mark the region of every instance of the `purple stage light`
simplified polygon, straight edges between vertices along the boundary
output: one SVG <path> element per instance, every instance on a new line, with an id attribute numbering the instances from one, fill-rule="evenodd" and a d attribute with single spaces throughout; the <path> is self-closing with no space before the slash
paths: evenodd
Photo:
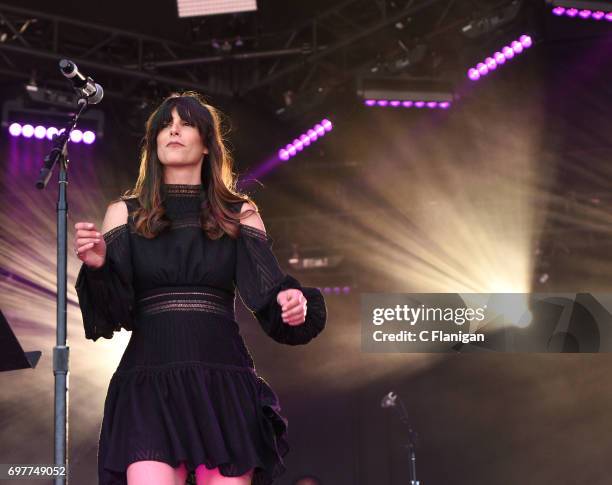
<path id="1" fill-rule="evenodd" d="M 493 55 L 485 58 L 483 62 L 479 62 L 475 67 L 471 67 L 467 72 L 468 78 L 473 81 L 476 81 L 485 76 L 489 73 L 495 70 L 502 65 L 508 60 L 523 52 L 533 45 L 533 39 L 528 35 L 523 34 L 519 39 L 514 41 L 509 45 L 503 47 L 500 51 L 496 51 Z"/>
<path id="2" fill-rule="evenodd" d="M 487 75 L 489 71 L 487 66 L 484 63 L 480 62 L 482 63 L 478 63 L 476 67 L 480 75 L 483 76 Z"/>
<path id="3" fill-rule="evenodd" d="M 507 46 L 505 46 L 502 50 L 502 52 L 507 61 L 508 60 L 512 59 L 515 55 L 515 53 L 514 51 L 511 47 Z"/>
<path id="4" fill-rule="evenodd" d="M 309 129 L 306 133 L 308 137 L 309 137 L 311 141 L 316 141 L 318 137 L 317 133 L 312 129 Z"/>
<path id="5" fill-rule="evenodd" d="M 560 16 L 564 14 L 566 10 L 564 7 L 558 6 L 554 8 L 553 7 L 552 13 L 555 15 Z"/>
<path id="6" fill-rule="evenodd" d="M 435 101 L 433 100 L 429 101 L 419 100 L 415 101 L 411 100 L 377 100 L 376 103 L 377 106 L 385 106 L 410 108 L 412 107 L 421 108 L 425 107 L 432 108 L 438 108 L 442 107 L 441 104 L 442 102 L 446 103 L 444 109 L 450 107 L 450 102 L 446 101 Z"/>
<path id="7" fill-rule="evenodd" d="M 295 147 L 297 151 L 302 151 L 304 147 L 302 142 L 298 139 L 294 139 L 292 143 L 294 147 Z"/>
<path id="8" fill-rule="evenodd" d="M 328 132 L 332 130 L 333 126 L 330 120 L 325 118 L 297 138 L 293 140 L 294 141 L 278 151 L 278 156 L 280 159 L 285 161 L 294 156 L 319 138 L 323 137 Z"/>
<path id="9" fill-rule="evenodd" d="M 599 20 L 606 19 L 612 21 L 612 12 L 608 12 L 600 10 L 594 10 L 590 8 L 581 8 L 577 5 L 576 7 L 568 7 L 558 6 L 554 7 L 551 11 L 554 15 L 558 16 L 562 16 L 564 15 L 571 18 L 578 18 L 586 20 L 589 19 Z M 584 7 L 588 7 L 586 4 Z"/>
<path id="10" fill-rule="evenodd" d="M 83 138 L 83 134 L 81 130 L 75 129 L 71 132 L 71 134 L 70 138 L 73 143 L 79 143 L 81 142 Z"/>
<path id="11" fill-rule="evenodd" d="M 58 133 L 58 129 L 55 127 L 48 127 L 46 131 L 46 135 L 47 139 L 52 140 L 54 136 L 56 136 Z"/>
<path id="12" fill-rule="evenodd" d="M 9 127 L 9 132 L 11 136 L 17 137 L 21 135 L 22 131 L 22 126 L 18 123 L 12 123 Z"/>
<path id="13" fill-rule="evenodd" d="M 41 139 L 45 138 L 46 132 L 46 128 L 43 126 L 39 125 L 35 127 L 34 132 L 34 137 L 37 139 Z"/>
<path id="14" fill-rule="evenodd" d="M 96 137 L 94 132 L 88 130 L 83 133 L 83 142 L 86 144 L 90 144 L 94 143 Z"/>
<path id="15" fill-rule="evenodd" d="M 528 48 L 532 46 L 533 45 L 533 41 L 531 37 L 527 35 L 522 35 L 519 39 L 519 41 L 522 45 L 524 48 Z"/>
<path id="16" fill-rule="evenodd" d="M 522 44 L 521 43 L 517 41 L 513 41 L 511 44 L 512 50 L 517 54 L 518 54 L 522 53 L 523 49 L 524 49 Z"/>
<path id="17" fill-rule="evenodd" d="M 369 106 L 374 106 L 376 104 L 376 100 L 372 99 L 366 99 L 365 102 L 366 105 Z"/>
<path id="18" fill-rule="evenodd" d="M 443 109 L 447 109 L 449 108 L 451 103 L 446 101 L 442 102 L 440 102 L 438 106 Z"/>
<path id="19" fill-rule="evenodd" d="M 497 65 L 501 65 L 505 63 L 506 62 L 506 58 L 503 53 L 499 52 L 495 52 L 494 56 L 495 62 L 496 60 Z"/>
<path id="20" fill-rule="evenodd" d="M 32 125 L 28 124 L 22 126 L 22 136 L 26 138 L 31 138 L 34 134 L 34 128 Z"/>

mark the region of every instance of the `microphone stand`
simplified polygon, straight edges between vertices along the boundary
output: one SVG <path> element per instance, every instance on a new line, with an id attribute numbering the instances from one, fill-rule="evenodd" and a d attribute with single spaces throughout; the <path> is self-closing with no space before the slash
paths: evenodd
<path id="1" fill-rule="evenodd" d="M 54 478 L 54 485 L 63 485 L 68 483 L 67 433 L 68 399 L 69 348 L 66 344 L 67 336 L 67 217 L 68 210 L 67 195 L 68 176 L 67 178 L 68 158 L 68 144 L 72 130 L 76 127 L 79 118 L 88 106 L 87 98 L 82 97 L 78 100 L 79 110 L 66 125 L 63 132 L 53 138 L 53 147 L 44 159 L 44 163 L 36 183 L 36 188 L 41 190 L 47 187 L 55 166 L 59 165 L 59 187 L 57 207 L 57 282 L 56 345 L 53 349 L 53 370 L 55 378 L 54 435 L 54 466 L 65 467 L 65 475 Z"/>
<path id="2" fill-rule="evenodd" d="M 409 473 L 410 485 L 420 485 L 420 481 L 416 477 L 416 448 L 418 440 L 418 433 L 412 429 L 412 427 L 409 422 L 407 410 L 402 399 L 397 394 L 390 392 L 383 400 L 382 407 L 392 407 L 396 409 L 399 415 L 399 419 L 404 425 L 408 426 L 408 443 L 403 446 L 408 449 L 409 455 Z M 396 401 L 400 404 L 398 408 Z"/>

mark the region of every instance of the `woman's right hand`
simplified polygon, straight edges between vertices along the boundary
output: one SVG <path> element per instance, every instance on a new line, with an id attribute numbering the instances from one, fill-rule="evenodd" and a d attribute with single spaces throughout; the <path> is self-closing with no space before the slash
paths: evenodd
<path id="1" fill-rule="evenodd" d="M 106 244 L 100 232 L 97 231 L 95 224 L 86 222 L 79 222 L 75 224 L 76 231 L 74 239 L 74 247 L 78 258 L 90 268 L 97 269 L 103 266 L 106 256 Z"/>

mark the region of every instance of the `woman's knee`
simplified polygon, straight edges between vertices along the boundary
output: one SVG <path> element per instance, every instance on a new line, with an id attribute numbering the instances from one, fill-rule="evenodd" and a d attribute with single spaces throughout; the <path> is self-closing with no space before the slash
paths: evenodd
<path id="1" fill-rule="evenodd" d="M 188 472 L 183 462 L 176 468 L 162 462 L 148 461 L 138 461 L 129 465 L 127 469 L 127 479 L 128 485 L 184 485 Z"/>

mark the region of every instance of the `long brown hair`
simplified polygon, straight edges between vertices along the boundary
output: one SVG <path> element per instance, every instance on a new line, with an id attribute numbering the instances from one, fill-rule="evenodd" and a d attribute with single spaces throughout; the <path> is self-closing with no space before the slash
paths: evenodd
<path id="1" fill-rule="evenodd" d="M 147 238 L 154 238 L 171 225 L 165 214 L 162 189 L 163 183 L 163 167 L 157 155 L 157 136 L 166 123 L 172 121 L 172 112 L 175 107 L 181 119 L 190 123 L 197 127 L 203 143 L 209 149 L 203 161 L 201 175 L 206 194 L 202 201 L 200 219 L 202 228 L 210 239 L 218 239 L 226 233 L 233 238 L 237 237 L 239 220 L 257 210 L 257 206 L 248 196 L 237 191 L 236 186 L 237 178 L 233 170 L 233 160 L 225 145 L 221 124 L 221 113 L 211 105 L 207 104 L 202 96 L 190 91 L 169 95 L 149 117 L 146 123 L 146 130 L 141 149 L 139 175 L 134 187 L 120 199 L 137 198 L 140 206 L 134 213 L 135 229 L 137 233 Z M 231 210 L 230 205 L 248 201 L 256 210 L 249 210 L 242 215 Z"/>

